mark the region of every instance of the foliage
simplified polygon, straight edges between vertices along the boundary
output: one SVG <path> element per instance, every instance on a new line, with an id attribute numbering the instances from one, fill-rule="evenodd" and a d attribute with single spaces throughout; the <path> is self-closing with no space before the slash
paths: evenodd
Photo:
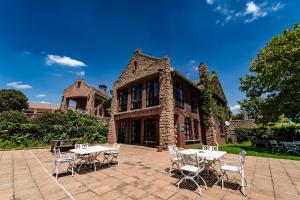
<path id="1" fill-rule="evenodd" d="M 294 156 L 286 154 L 278 153 L 274 154 L 270 148 L 252 147 L 251 143 L 250 141 L 246 141 L 238 144 L 225 144 L 219 147 L 219 150 L 224 151 L 231 154 L 239 154 L 242 150 L 247 152 L 247 155 L 250 156 L 254 156 L 272 158 L 289 159 L 292 160 L 300 160 L 300 157 L 298 156 Z M 200 148 L 201 150 L 201 146 L 197 148 Z"/>
<path id="2" fill-rule="evenodd" d="M 242 120 L 243 118 L 243 114 L 242 113 L 238 113 L 234 115 L 232 115 L 232 120 Z"/>
<path id="3" fill-rule="evenodd" d="M 252 105 L 256 105 L 259 107 L 252 109 L 257 109 L 262 118 L 261 120 L 263 123 L 276 122 L 282 114 L 296 122 L 300 120 L 300 95 L 299 91 L 300 85 L 300 25 L 296 24 L 293 29 L 286 29 L 283 33 L 276 36 L 258 53 L 256 58 L 252 61 L 250 69 L 250 74 L 243 79 L 241 79 L 241 91 L 246 93 L 247 100 L 251 102 L 255 100 L 255 98 L 261 98 L 262 102 L 259 104 L 252 103 Z"/>
<path id="4" fill-rule="evenodd" d="M 36 146 L 45 145 L 50 143 L 52 139 L 71 139 L 76 138 L 83 142 L 94 143 L 101 143 L 107 141 L 108 128 L 107 124 L 100 123 L 97 118 L 71 111 L 67 113 L 63 113 L 59 112 L 55 113 L 45 113 L 37 116 L 33 119 L 21 122 L 0 121 L 0 140 L 2 139 L 0 146 L 0 148 L 12 148 L 19 147 Z"/>
<path id="5" fill-rule="evenodd" d="M 238 142 L 247 141 L 251 139 L 251 138 L 255 138 L 261 140 L 271 140 L 275 139 L 276 140 L 287 141 L 300 140 L 300 124 L 275 124 L 277 125 L 267 126 L 258 126 L 260 127 L 250 129 L 246 128 L 238 128 L 234 130 L 235 134 L 237 138 Z"/>
<path id="6" fill-rule="evenodd" d="M 247 98 L 242 100 L 238 102 L 240 106 L 240 110 L 243 112 L 247 112 L 250 119 L 254 119 L 255 121 L 259 123 L 261 121 L 261 117 L 262 115 L 260 110 L 261 104 L 262 106 L 263 100 L 259 97 L 254 97 L 251 99 Z"/>
<path id="7" fill-rule="evenodd" d="M 4 122 L 21 123 L 27 123 L 28 121 L 28 119 L 26 115 L 22 112 L 10 110 L 11 111 L 5 111 L 0 113 L 0 122 Z"/>
<path id="8" fill-rule="evenodd" d="M 211 106 L 212 96 L 211 87 L 208 74 L 207 68 L 205 64 L 201 64 L 202 66 L 200 67 L 201 73 L 200 82 L 199 84 L 202 90 L 203 90 L 202 94 L 203 93 L 200 99 L 201 101 L 201 108 L 203 119 L 203 124 L 208 127 L 208 126 L 212 125 L 209 122 L 209 118 L 211 114 Z"/>
<path id="9" fill-rule="evenodd" d="M 20 91 L 12 89 L 3 89 L 1 90 L 0 91 L 0 112 L 12 110 L 16 110 L 20 111 L 23 109 L 27 109 L 28 107 L 28 100 L 26 96 Z"/>

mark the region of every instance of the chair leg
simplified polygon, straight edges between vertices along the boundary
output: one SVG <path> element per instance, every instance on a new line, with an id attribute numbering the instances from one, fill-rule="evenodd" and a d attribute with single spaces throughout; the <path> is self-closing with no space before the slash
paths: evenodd
<path id="1" fill-rule="evenodd" d="M 56 181 L 58 178 L 58 168 L 59 166 L 57 164 L 56 169 Z"/>
<path id="2" fill-rule="evenodd" d="M 200 196 L 202 196 L 202 192 L 200 187 L 198 183 L 193 179 L 191 178 L 187 178 L 193 181 L 196 185 L 197 186 L 200 193 L 199 192 Z"/>
<path id="3" fill-rule="evenodd" d="M 208 189 L 206 182 L 203 178 L 204 177 L 198 176 L 196 177 L 200 177 L 200 178 L 203 182 L 205 186 L 203 187 L 206 189 Z"/>

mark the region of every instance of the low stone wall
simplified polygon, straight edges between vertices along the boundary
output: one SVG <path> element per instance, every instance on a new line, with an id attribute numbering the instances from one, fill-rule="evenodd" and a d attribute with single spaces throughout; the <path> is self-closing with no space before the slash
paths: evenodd
<path id="1" fill-rule="evenodd" d="M 232 120 L 230 121 L 230 125 L 228 129 L 228 141 L 232 140 L 230 141 L 233 143 L 237 143 L 237 141 L 234 131 L 234 129 L 239 128 L 255 128 L 256 126 L 255 122 L 254 121 L 254 120 L 249 119 L 247 120 Z"/>

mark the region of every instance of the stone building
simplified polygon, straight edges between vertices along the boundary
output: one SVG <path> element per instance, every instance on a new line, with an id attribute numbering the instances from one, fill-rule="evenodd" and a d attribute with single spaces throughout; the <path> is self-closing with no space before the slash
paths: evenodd
<path id="1" fill-rule="evenodd" d="M 28 114 L 32 114 L 47 113 L 53 113 L 57 110 L 59 110 L 59 105 L 47 103 L 40 103 L 34 102 L 30 102 L 29 105 L 28 109 L 26 109 L 26 113 Z"/>
<path id="2" fill-rule="evenodd" d="M 220 144 L 225 142 L 226 131 L 223 125 L 216 122 L 213 128 L 214 131 L 207 131 L 202 122 L 201 107 L 201 102 L 200 98 L 202 93 L 201 85 L 190 80 L 174 69 L 170 64 L 170 60 L 168 57 L 158 58 L 143 54 L 139 49 L 134 54 L 117 81 L 114 83 L 112 95 L 111 116 L 109 128 L 109 142 L 128 143 L 132 144 L 160 146 L 165 146 L 169 144 L 176 144 L 181 147 L 190 144 L 200 143 L 215 144 Z M 216 73 L 214 73 L 216 84 L 222 94 L 214 93 L 214 98 L 218 98 L 218 103 L 223 106 L 224 113 L 227 114 L 227 102 L 220 84 L 218 81 Z M 203 64 L 198 66 L 200 75 L 200 68 L 208 68 Z"/>
<path id="3" fill-rule="evenodd" d="M 81 113 L 87 114 L 98 117 L 104 117 L 105 113 L 103 105 L 104 102 L 110 98 L 106 90 L 107 89 L 106 85 L 102 84 L 103 85 L 99 85 L 99 89 L 97 89 L 93 87 L 88 85 L 83 78 L 80 78 L 63 91 L 62 99 L 61 103 L 60 108 L 61 111 L 65 112 L 68 110 L 74 110 Z M 71 104 L 71 100 L 73 104 L 72 106 Z"/>

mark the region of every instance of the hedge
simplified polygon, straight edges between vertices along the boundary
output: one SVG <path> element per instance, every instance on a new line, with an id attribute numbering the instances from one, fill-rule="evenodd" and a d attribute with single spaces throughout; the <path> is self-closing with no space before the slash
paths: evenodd
<path id="1" fill-rule="evenodd" d="M 269 126 L 260 126 L 256 128 L 250 128 L 252 129 L 246 128 L 236 128 L 234 131 L 238 142 L 248 141 L 254 138 L 258 139 L 259 140 L 276 140 L 287 141 L 300 140 L 300 124 L 275 124 L 277 125 Z"/>
<path id="2" fill-rule="evenodd" d="M 70 111 L 67 113 L 47 113 L 38 115 L 32 119 L 28 118 L 24 118 L 23 113 L 19 113 L 15 111 L 0 112 L 0 148 L 25 147 L 46 145 L 50 143 L 52 139 L 77 139 L 81 142 L 94 143 L 102 143 L 107 141 L 108 128 L 108 124 L 99 122 L 97 118 Z"/>

